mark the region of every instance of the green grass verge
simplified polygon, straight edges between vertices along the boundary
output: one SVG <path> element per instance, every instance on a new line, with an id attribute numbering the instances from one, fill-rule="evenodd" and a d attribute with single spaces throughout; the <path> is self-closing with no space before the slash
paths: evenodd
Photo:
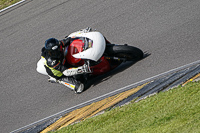
<path id="1" fill-rule="evenodd" d="M 0 10 L 9 6 L 22 0 L 0 0 Z"/>
<path id="2" fill-rule="evenodd" d="M 131 103 L 131 104 L 116 108 L 110 111 L 105 112 L 104 114 L 87 119 L 85 121 L 71 125 L 61 129 L 62 130 L 55 131 L 55 133 L 200 133 L 200 82 L 196 82 L 192 83 L 189 83 L 185 86 L 170 90 L 167 92 L 161 92 L 158 94 L 141 101 L 137 103 Z"/>

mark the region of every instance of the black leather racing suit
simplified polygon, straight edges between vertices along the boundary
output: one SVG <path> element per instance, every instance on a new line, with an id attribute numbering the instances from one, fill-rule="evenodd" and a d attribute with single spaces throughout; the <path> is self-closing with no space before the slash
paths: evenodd
<path id="1" fill-rule="evenodd" d="M 69 45 L 72 39 L 70 38 L 69 38 L 59 41 L 60 46 L 60 50 L 61 54 L 60 58 L 53 58 L 49 56 L 44 47 L 43 47 L 41 51 L 42 51 L 42 52 L 41 56 L 46 59 L 45 66 L 47 72 L 49 76 L 55 78 L 57 80 L 65 82 L 65 84 L 70 84 L 70 88 L 73 90 L 76 90 L 79 86 L 81 83 L 81 82 L 77 80 L 74 76 L 68 76 L 70 77 L 65 76 L 62 72 L 71 67 L 70 65 L 64 62 L 64 52 L 63 52 L 65 47 Z"/>

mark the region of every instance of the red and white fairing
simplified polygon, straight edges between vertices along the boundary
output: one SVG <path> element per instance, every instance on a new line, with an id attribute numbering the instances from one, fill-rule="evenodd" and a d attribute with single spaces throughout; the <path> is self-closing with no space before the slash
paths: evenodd
<path id="1" fill-rule="evenodd" d="M 106 44 L 104 36 L 99 32 L 95 31 L 90 32 L 78 31 L 79 32 L 75 32 L 69 35 L 69 37 L 75 38 L 78 37 L 85 37 L 91 39 L 92 41 L 90 45 L 92 45 L 87 49 L 85 50 L 81 49 L 77 49 L 79 50 L 78 53 L 74 54 L 73 53 L 73 57 L 79 59 L 77 58 L 82 59 L 87 59 L 95 61 L 98 61 L 102 56 L 105 50 Z"/>

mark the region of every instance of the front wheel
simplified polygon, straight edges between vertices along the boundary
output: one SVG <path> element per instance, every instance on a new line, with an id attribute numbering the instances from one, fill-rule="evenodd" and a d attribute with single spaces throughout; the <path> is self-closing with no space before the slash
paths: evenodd
<path id="1" fill-rule="evenodd" d="M 132 46 L 124 45 L 114 45 L 106 47 L 106 53 L 109 55 L 120 58 L 125 59 L 127 61 L 131 61 L 135 60 L 137 61 L 143 58 L 144 54 L 143 55 L 143 51 L 138 48 Z"/>

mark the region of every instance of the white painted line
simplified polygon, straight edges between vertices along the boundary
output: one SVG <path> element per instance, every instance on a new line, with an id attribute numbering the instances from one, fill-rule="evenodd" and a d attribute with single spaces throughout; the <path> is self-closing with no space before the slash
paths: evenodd
<path id="1" fill-rule="evenodd" d="M 16 130 L 15 130 L 10 133 L 16 133 L 22 131 L 26 129 L 30 129 L 29 128 L 46 121 L 59 116 L 60 115 L 65 114 L 71 111 L 72 110 L 80 108 L 88 105 L 94 102 L 96 102 L 100 100 L 109 96 L 111 96 L 130 89 L 131 88 L 133 88 L 148 82 L 151 81 L 152 81 L 159 78 L 174 72 L 190 67 L 194 65 L 200 64 L 200 60 L 193 62 L 189 64 L 176 68 L 163 73 L 157 75 L 143 80 L 126 86 L 122 88 L 116 90 L 103 95 L 87 101 L 82 103 L 69 108 L 55 114 L 40 120 L 28 125 Z"/>
<path id="2" fill-rule="evenodd" d="M 1 10 L 0 9 L 0 13 L 6 10 L 15 6 L 24 2 L 25 1 L 27 0 L 22 0 L 12 5 L 5 8 Z"/>

